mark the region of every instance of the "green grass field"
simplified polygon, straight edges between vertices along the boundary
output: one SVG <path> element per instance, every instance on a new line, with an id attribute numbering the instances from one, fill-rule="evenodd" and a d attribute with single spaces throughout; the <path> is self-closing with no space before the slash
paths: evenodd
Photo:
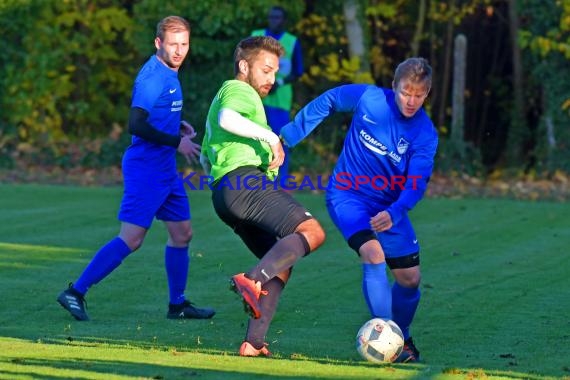
<path id="1" fill-rule="evenodd" d="M 305 379 L 523 379 L 570 378 L 570 269 L 568 250 L 570 239 L 570 204 L 497 200 L 426 199 L 411 213 L 422 245 L 423 296 L 412 331 L 424 362 L 416 365 L 376 365 L 362 361 L 354 348 L 354 335 L 369 316 L 361 293 L 360 264 L 327 217 L 322 196 L 306 194 L 296 195 L 323 224 L 328 234 L 326 245 L 299 263 L 283 296 L 268 338 L 274 358 L 240 358 L 236 352 L 244 336 L 246 319 L 239 298 L 227 288 L 230 275 L 246 270 L 256 262 L 242 243 L 214 214 L 208 192 L 190 192 L 195 235 L 191 248 L 192 259 L 187 296 L 197 304 L 215 307 L 218 313 L 211 321 L 175 321 L 166 319 L 167 290 L 162 253 L 167 234 L 162 224 L 155 222 L 142 248 L 127 259 L 111 276 L 92 288 L 87 298 L 91 322 L 76 322 L 55 301 L 59 292 L 78 276 L 99 246 L 117 234 L 116 213 L 122 192 L 121 188 L 89 188 L 2 184 L 0 194 L 0 379 L 241 379 L 264 378 Z"/>

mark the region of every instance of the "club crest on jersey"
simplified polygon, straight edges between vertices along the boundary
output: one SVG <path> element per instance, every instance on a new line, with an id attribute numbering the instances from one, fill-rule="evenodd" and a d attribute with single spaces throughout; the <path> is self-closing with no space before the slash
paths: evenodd
<path id="1" fill-rule="evenodd" d="M 410 143 L 403 138 L 400 138 L 400 139 L 397 145 L 397 152 L 401 155 L 405 153 L 406 152 L 408 148 Z"/>

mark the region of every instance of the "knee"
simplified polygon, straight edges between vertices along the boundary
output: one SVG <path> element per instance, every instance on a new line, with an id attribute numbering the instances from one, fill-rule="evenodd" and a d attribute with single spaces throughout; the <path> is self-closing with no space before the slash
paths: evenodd
<path id="1" fill-rule="evenodd" d="M 378 240 L 374 236 L 374 238 L 368 240 L 363 243 L 360 242 L 365 240 L 356 241 L 352 238 L 349 239 L 349 244 L 352 248 L 356 250 L 361 259 L 362 262 L 368 264 L 379 264 L 385 262 L 385 255 L 382 247 Z"/>
<path id="2" fill-rule="evenodd" d="M 384 254 L 382 250 L 375 250 L 373 251 L 364 251 L 360 253 L 359 253 L 362 263 L 369 264 L 380 264 L 385 262 L 385 258 Z"/>
<path id="3" fill-rule="evenodd" d="M 193 232 L 190 228 L 189 230 L 183 232 L 180 237 L 182 241 L 180 242 L 183 244 L 188 245 L 192 239 L 193 237 Z"/>
<path id="4" fill-rule="evenodd" d="M 323 244 L 326 238 L 326 234 L 325 232 L 319 224 L 318 228 L 313 231 L 312 239 L 313 243 L 311 246 L 312 251 L 313 250 L 317 248 Z"/>
<path id="5" fill-rule="evenodd" d="M 411 270 L 405 271 L 395 274 L 394 272 L 395 278 L 399 285 L 408 288 L 418 288 L 420 284 L 421 280 L 421 275 L 419 270 Z"/>
<path id="6" fill-rule="evenodd" d="M 134 225 L 129 223 L 123 222 L 118 236 L 129 248 L 133 252 L 140 248 L 143 243 L 147 230 L 146 228 Z"/>
<path id="7" fill-rule="evenodd" d="M 402 284 L 402 285 L 409 288 L 418 288 L 420 284 L 420 276 L 408 279 L 405 283 Z"/>
<path id="8" fill-rule="evenodd" d="M 171 244 L 174 246 L 187 246 L 190 242 L 191 241 L 193 236 L 193 232 L 192 229 L 187 229 L 179 231 L 178 230 L 175 234 L 171 234 L 169 244 Z"/>
<path id="9" fill-rule="evenodd" d="M 131 236 L 127 237 L 121 237 L 125 244 L 130 248 L 131 252 L 133 252 L 139 249 L 142 245 L 144 240 L 144 236 Z"/>
<path id="10" fill-rule="evenodd" d="M 323 244 L 326 238 L 326 234 L 321 225 L 314 219 L 311 219 L 304 222 L 298 227 L 296 231 L 304 236 L 309 246 L 311 252 L 315 250 Z"/>

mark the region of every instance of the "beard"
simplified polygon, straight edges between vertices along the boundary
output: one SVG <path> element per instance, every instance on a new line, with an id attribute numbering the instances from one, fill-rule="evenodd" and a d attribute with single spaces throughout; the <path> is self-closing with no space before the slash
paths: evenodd
<path id="1" fill-rule="evenodd" d="M 247 79 L 247 83 L 256 91 L 261 98 L 263 98 L 269 94 L 270 88 L 268 90 L 265 85 L 260 85 L 255 79 L 251 72 L 249 72 L 246 79 Z"/>

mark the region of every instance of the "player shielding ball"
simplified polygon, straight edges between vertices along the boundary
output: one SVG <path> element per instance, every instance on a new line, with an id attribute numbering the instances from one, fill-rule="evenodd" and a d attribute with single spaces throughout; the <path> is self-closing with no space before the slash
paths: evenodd
<path id="1" fill-rule="evenodd" d="M 279 68 L 279 58 L 283 53 L 283 47 L 272 37 L 258 36 L 247 38 L 239 42 L 234 53 L 234 65 L 235 79 L 224 82 L 212 102 L 208 113 L 201 159 L 205 171 L 213 177 L 212 194 L 213 205 L 217 214 L 242 240 L 250 251 L 261 260 L 247 272 L 234 275 L 231 279 L 232 289 L 240 295 L 251 314 L 245 338 L 239 350 L 241 356 L 267 356 L 271 354 L 265 345 L 265 337 L 274 314 L 281 294 L 296 262 L 319 247 L 325 239 L 325 233 L 320 225 L 305 208 L 290 195 L 271 183 L 284 159 L 284 153 L 279 138 L 268 125 L 261 98 L 269 93 L 275 81 L 275 74 Z"/>
<path id="2" fill-rule="evenodd" d="M 396 362 L 414 362 L 420 360 L 419 352 L 413 342 L 409 329 L 420 300 L 420 249 L 416 235 L 407 213 L 422 199 L 432 172 L 438 141 L 437 133 L 430 119 L 422 107 L 431 87 L 432 69 L 424 58 L 410 58 L 397 65 L 391 89 L 364 84 L 354 84 L 337 87 L 322 94 L 299 111 L 294 120 L 280 131 L 286 145 L 293 147 L 308 135 L 327 117 L 336 112 L 351 112 L 353 116 L 340 156 L 332 174 L 326 195 L 327 210 L 350 247 L 361 257 L 363 278 L 362 285 L 363 294 L 372 316 L 395 321 L 402 330 L 405 340 L 404 350 Z M 390 268 L 395 280 L 391 289 L 385 266 Z M 377 178 L 387 178 L 391 186 L 376 182 Z"/>

